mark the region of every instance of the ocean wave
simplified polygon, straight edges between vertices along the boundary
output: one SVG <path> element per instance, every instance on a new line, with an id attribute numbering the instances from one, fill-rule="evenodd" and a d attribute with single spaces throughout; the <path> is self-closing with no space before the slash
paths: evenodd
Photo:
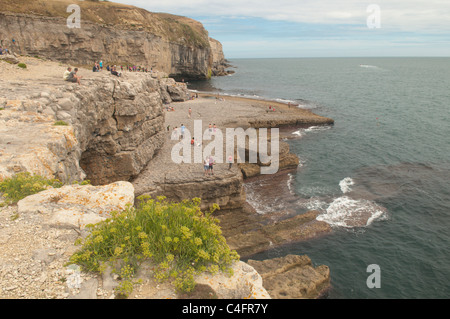
<path id="1" fill-rule="evenodd" d="M 322 125 L 324 126 L 312 126 L 308 128 L 304 129 L 304 132 L 310 133 L 311 132 L 318 132 L 327 130 L 331 129 L 331 126 L 327 125 Z"/>
<path id="2" fill-rule="evenodd" d="M 296 131 L 292 132 L 292 135 L 297 135 L 295 136 L 301 137 L 308 133 L 315 133 L 325 131 L 331 129 L 331 126 L 329 125 L 324 125 L 320 126 L 312 126 L 307 128 L 303 128 Z"/>
<path id="3" fill-rule="evenodd" d="M 362 227 L 366 227 L 372 224 L 376 220 L 381 220 L 387 218 L 387 210 L 373 202 L 368 200 L 361 199 L 357 200 L 344 196 L 335 199 L 328 207 L 324 213 L 315 218 L 320 221 L 323 221 L 333 226 L 349 228 Z"/>
<path id="4" fill-rule="evenodd" d="M 280 103 L 287 104 L 291 103 L 294 106 L 298 106 L 298 103 L 296 101 L 287 99 L 280 98 L 276 98 L 278 99 L 275 99 L 275 101 Z"/>
<path id="5" fill-rule="evenodd" d="M 287 182 L 287 186 L 291 194 L 295 194 L 295 193 L 292 186 L 293 185 L 294 175 L 290 173 L 288 174 L 289 178 Z"/>
<path id="6" fill-rule="evenodd" d="M 345 178 L 339 182 L 339 185 L 342 192 L 343 193 L 345 194 L 351 191 L 352 189 L 349 187 L 355 184 L 352 178 L 348 177 L 346 178 Z"/>
<path id="7" fill-rule="evenodd" d="M 365 68 L 379 68 L 377 66 L 371 65 L 360 64 L 359 66 Z"/>

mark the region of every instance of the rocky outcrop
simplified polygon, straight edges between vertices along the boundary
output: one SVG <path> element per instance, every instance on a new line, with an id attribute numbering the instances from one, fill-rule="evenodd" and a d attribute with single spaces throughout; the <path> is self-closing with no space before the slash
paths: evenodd
<path id="1" fill-rule="evenodd" d="M 5 109 L 0 112 L 0 180 L 7 177 L 11 177 L 20 172 L 28 172 L 50 178 L 58 178 L 65 181 L 83 180 L 86 176 L 79 164 L 81 153 L 73 127 L 67 126 L 55 126 L 55 117 L 43 113 L 18 111 L 19 109 L 39 107 L 39 103 L 27 100 L 5 100 Z"/>
<path id="2" fill-rule="evenodd" d="M 166 142 L 155 158 L 150 162 L 137 178 L 132 181 L 135 188 L 137 196 L 145 195 L 149 195 L 154 198 L 157 196 L 166 196 L 168 200 L 179 202 L 180 201 L 197 197 L 201 199 L 201 209 L 208 209 L 215 203 L 219 205 L 222 209 L 233 209 L 240 208 L 245 202 L 245 193 L 243 187 L 243 178 L 241 173 L 237 167 L 233 167 L 231 171 L 227 169 L 226 164 L 216 165 L 214 175 L 204 175 L 202 168 L 202 164 L 193 165 L 184 163 L 178 164 L 172 161 L 171 156 L 172 147 L 175 143 L 169 140 L 169 134 L 168 132 Z"/>
<path id="3" fill-rule="evenodd" d="M 78 265 L 66 265 L 70 257 L 79 248 L 73 244 L 78 237 L 87 235 L 86 224 L 101 222 L 111 216 L 110 212 L 124 210 L 127 205 L 133 205 L 135 195 L 133 185 L 127 182 L 120 182 L 102 186 L 80 185 L 65 186 L 58 189 L 50 189 L 22 199 L 17 206 L 0 207 L 0 298 L 59 299 L 110 299 L 118 297 L 114 290 L 119 285 L 120 277 L 109 268 L 101 274 L 83 273 Z M 204 273 L 197 275 L 195 279 L 199 286 L 206 287 L 216 298 L 255 299 L 271 298 L 262 285 L 262 279 L 255 269 L 244 262 L 239 261 L 232 264 L 233 276 L 228 276 L 220 273 L 213 275 Z M 175 299 L 179 297 L 172 284 L 159 282 L 153 278 L 154 265 L 149 260 L 141 265 L 135 279 L 142 279 L 142 284 L 136 285 L 130 298 L 148 299 Z"/>
<path id="4" fill-rule="evenodd" d="M 227 75 L 232 74 L 235 72 L 227 69 L 231 66 L 227 61 L 224 56 L 222 44 L 218 41 L 212 38 L 209 38 L 209 42 L 211 49 L 212 55 L 211 53 L 212 62 L 211 60 L 212 66 L 212 76 L 223 76 Z"/>
<path id="5" fill-rule="evenodd" d="M 324 265 L 314 267 L 308 256 L 288 255 L 284 257 L 261 261 L 249 260 L 248 264 L 255 268 L 262 277 L 264 286 L 273 299 L 314 299 L 322 297 L 330 287 L 330 272 L 328 267 Z"/>
<path id="6" fill-rule="evenodd" d="M 289 144 L 285 142 L 280 140 L 279 143 L 278 163 L 277 164 L 280 171 L 292 169 L 296 169 L 299 164 L 299 158 L 294 154 L 290 152 Z M 261 167 L 268 166 L 272 163 L 261 163 L 259 155 L 257 163 L 250 163 L 248 162 L 239 164 L 239 168 L 240 168 L 243 174 L 245 179 L 252 178 L 250 177 L 260 176 L 261 172 Z M 248 159 L 249 149 L 247 146 L 245 150 L 246 155 L 246 159 Z M 271 150 L 271 142 L 272 141 L 268 140 L 268 150 Z"/>
<path id="7" fill-rule="evenodd" d="M 213 275 L 207 273 L 203 273 L 195 276 L 196 287 L 192 293 L 180 293 L 175 291 L 173 286 L 168 283 L 158 283 L 148 276 L 152 273 L 155 266 L 148 262 L 143 263 L 135 277 L 142 280 L 142 284 L 137 286 L 129 298 L 133 299 L 137 298 L 142 299 L 173 299 L 177 298 L 182 299 L 270 299 L 271 297 L 263 286 L 263 282 L 261 277 L 255 269 L 242 261 L 237 261 L 231 267 L 233 272 L 232 276 L 220 273 Z"/>
<path id="8" fill-rule="evenodd" d="M 134 205 L 134 189 L 131 183 L 125 182 L 119 182 L 103 186 L 77 185 L 64 186 L 61 188 L 47 190 L 27 197 L 18 202 L 18 212 L 20 215 L 25 214 L 45 214 L 49 225 L 55 227 L 63 227 L 83 230 L 89 224 L 95 224 L 111 217 L 112 211 L 122 211 L 126 209 L 127 205 Z"/>
<path id="9" fill-rule="evenodd" d="M 322 236 L 331 232 L 331 228 L 327 223 L 315 220 L 319 212 L 311 211 L 293 216 L 284 216 L 284 218 L 273 218 L 277 212 L 269 213 L 263 215 L 257 214 L 253 208 L 248 204 L 241 208 L 233 211 L 220 211 L 215 215 L 221 222 L 221 227 L 231 249 L 236 250 L 242 258 L 248 258 L 256 254 L 288 244 L 315 238 Z"/>
<path id="10" fill-rule="evenodd" d="M 0 83 L 0 87 L 5 87 L 0 103 L 4 109 L 0 113 L 2 147 L 0 161 L 0 177 L 7 177 L 24 170 L 50 178 L 57 178 L 64 182 L 80 181 L 87 177 L 93 184 L 98 185 L 119 181 L 126 181 L 137 175 L 154 156 L 164 143 L 166 135 L 164 126 L 165 120 L 162 98 L 171 103 L 173 98 L 180 101 L 188 98 L 186 87 L 182 84 L 178 85 L 172 80 L 161 78 L 156 73 L 150 74 L 131 74 L 125 79 L 113 77 L 108 74 L 93 74 L 91 79 L 85 79 L 82 86 L 72 85 L 64 85 L 62 81 L 48 89 L 28 84 L 24 93 L 23 82 Z"/>
<path id="11" fill-rule="evenodd" d="M 8 63 L 14 64 L 18 64 L 19 62 L 18 57 L 12 54 L 3 54 L 1 55 L 0 56 L 0 61 L 4 61 Z"/>
<path id="12" fill-rule="evenodd" d="M 188 18 L 166 14 L 152 13 L 136 7 L 108 2 L 76 2 L 80 7 L 80 27 L 68 28 L 67 18 L 71 14 L 66 11 L 72 1 L 38 1 L 19 6 L 7 3 L 0 10 L 0 37 L 3 41 L 2 45 L 7 47 L 17 54 L 42 57 L 68 64 L 91 66 L 96 61 L 102 60 L 106 64 L 133 65 L 156 69 L 178 79 L 206 79 L 212 74 L 223 74 L 224 59 L 221 45 L 215 40 L 210 40 L 207 32 L 201 23 Z"/>
<path id="13" fill-rule="evenodd" d="M 79 293 L 78 289 L 92 282 L 92 274 L 83 274 L 75 269 L 66 265 L 70 257 L 79 248 L 73 244 L 76 239 L 87 234 L 85 223 L 97 222 L 106 218 L 111 211 L 124 209 L 126 204 L 132 204 L 134 199 L 133 186 L 129 183 L 115 183 L 99 187 L 74 185 L 56 189 L 52 189 L 27 197 L 14 206 L 0 207 L 0 298 L 41 299 L 64 299 Z M 92 294 L 97 298 L 97 286 Z"/>

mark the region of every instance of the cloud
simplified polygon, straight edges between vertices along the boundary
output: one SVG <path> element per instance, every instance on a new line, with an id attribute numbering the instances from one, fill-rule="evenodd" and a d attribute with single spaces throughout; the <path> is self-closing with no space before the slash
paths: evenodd
<path id="1" fill-rule="evenodd" d="M 220 0 L 115 0 L 122 3 L 134 5 L 155 12 L 165 12 L 190 17 L 203 23 L 211 36 L 222 42 L 226 56 L 233 57 L 319 56 L 326 55 L 334 56 L 377 55 L 381 56 L 392 55 L 447 55 L 450 50 L 450 41 L 448 37 L 450 30 L 450 1 L 446 0 L 274 0 Z M 378 14 L 380 28 L 372 29 L 368 27 L 368 21 Z"/>
<path id="2" fill-rule="evenodd" d="M 199 16 L 206 17 L 243 17 L 260 18 L 272 21 L 284 21 L 289 22 L 332 25 L 336 24 L 353 25 L 358 24 L 365 25 L 368 16 L 367 7 L 374 3 L 380 7 L 381 18 L 383 27 L 393 30 L 439 32 L 448 32 L 450 28 L 450 0 L 371 0 L 367 1 L 355 0 L 250 0 L 245 1 L 229 0 L 225 1 L 211 0 L 171 0 L 167 1 L 153 0 L 118 0 L 123 3 L 135 5 L 154 12 L 166 12 L 195 18 Z"/>

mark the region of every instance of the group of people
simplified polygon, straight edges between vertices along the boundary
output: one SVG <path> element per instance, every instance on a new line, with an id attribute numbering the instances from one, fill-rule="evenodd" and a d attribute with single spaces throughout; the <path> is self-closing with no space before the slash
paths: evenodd
<path id="1" fill-rule="evenodd" d="M 93 68 L 93 72 L 101 72 L 99 71 L 103 70 L 103 62 L 101 61 L 97 62 L 97 60 L 94 64 Z"/>
<path id="2" fill-rule="evenodd" d="M 128 71 L 133 72 L 149 72 L 148 68 L 145 68 L 141 66 L 127 66 Z M 150 72 L 153 72 L 153 70 L 154 69 L 150 68 Z M 121 67 L 122 69 L 124 68 L 122 67 Z"/>
<path id="3" fill-rule="evenodd" d="M 117 71 L 117 67 L 116 65 L 112 66 L 107 65 L 105 69 L 113 75 L 120 77 L 122 74 L 122 73 Z M 99 72 L 103 70 L 103 62 L 101 61 L 97 62 L 97 60 L 94 64 L 92 71 L 95 72 Z M 121 66 L 121 71 L 123 71 L 123 66 Z"/>
<path id="4" fill-rule="evenodd" d="M 8 49 L 1 46 L 0 47 L 0 55 L 6 55 L 10 53 Z"/>
<path id="5" fill-rule="evenodd" d="M 204 172 L 205 176 L 208 175 L 214 175 L 214 170 L 213 170 L 215 163 L 214 157 L 211 155 L 206 157 L 205 156 L 204 163 Z"/>
<path id="6" fill-rule="evenodd" d="M 217 163 L 212 155 L 209 156 L 206 156 L 204 160 L 204 172 L 205 176 L 208 175 L 214 175 L 214 165 Z M 231 170 L 233 162 L 233 156 L 230 155 L 227 160 L 228 166 L 228 170 Z"/>
<path id="7" fill-rule="evenodd" d="M 74 83 L 79 83 L 77 84 L 81 85 L 81 81 L 82 77 L 77 74 L 78 70 L 78 68 L 74 68 L 73 71 L 71 67 L 68 67 L 66 71 L 64 72 L 63 79 L 66 81 Z"/>
<path id="8" fill-rule="evenodd" d="M 115 65 L 106 65 L 106 70 L 110 72 L 118 72 L 118 68 L 122 73 L 125 69 L 126 70 L 130 72 L 149 72 L 148 68 L 146 68 L 139 66 L 126 66 L 120 65 L 119 67 Z M 95 62 L 93 68 L 93 72 L 98 72 L 103 70 L 103 63 L 104 62 L 100 61 L 99 62 Z M 151 67 L 150 72 L 153 72 L 153 69 Z"/>

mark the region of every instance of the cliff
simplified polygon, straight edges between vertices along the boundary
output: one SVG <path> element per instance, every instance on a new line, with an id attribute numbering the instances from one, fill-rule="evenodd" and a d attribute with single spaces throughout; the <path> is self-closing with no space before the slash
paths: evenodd
<path id="1" fill-rule="evenodd" d="M 109 2 L 75 1 L 69 0 L 53 0 L 49 1 L 37 0 L 20 1 L 4 0 L 0 9 L 0 38 L 2 45 L 7 47 L 17 54 L 42 57 L 69 64 L 76 64 L 82 66 L 90 66 L 96 61 L 102 60 L 104 64 L 135 65 L 156 69 L 164 72 L 175 78 L 194 79 L 205 79 L 212 75 L 225 74 L 224 69 L 226 65 L 221 44 L 217 41 L 208 37 L 208 33 L 200 22 L 184 17 L 161 13 L 152 13 L 136 7 Z M 71 3 L 80 6 L 80 28 L 68 28 L 66 19 L 72 14 L 66 10 Z"/>
<path id="2" fill-rule="evenodd" d="M 163 101 L 172 102 L 171 95 L 178 100 L 188 98 L 185 84 L 176 84 L 174 80 L 165 78 L 165 74 L 155 73 L 130 73 L 118 78 L 106 72 L 95 73 L 80 69 L 84 85 L 74 85 L 63 81 L 61 76 L 65 68 L 55 63 L 42 61 L 32 58 L 21 58 L 27 65 L 27 69 L 21 70 L 13 65 L 3 63 L 1 73 L 8 81 L 0 80 L 0 105 L 3 109 L 0 113 L 1 148 L 0 153 L 0 179 L 25 171 L 51 178 L 57 178 L 66 183 L 83 180 L 86 176 L 96 185 L 125 180 L 129 180 L 140 172 L 162 146 L 165 140 L 165 114 L 163 110 Z M 56 121 L 62 121 L 65 125 L 54 125 Z M 29 81 L 27 77 L 32 77 L 34 81 Z"/>
<path id="3" fill-rule="evenodd" d="M 291 242 L 312 238 L 331 231 L 326 223 L 317 221 L 313 212 L 291 218 L 282 211 L 262 216 L 247 206 L 244 188 L 244 177 L 258 175 L 259 162 L 246 170 L 234 164 L 230 169 L 226 163 L 218 163 L 214 169 L 214 175 L 204 175 L 202 163 L 176 164 L 171 157 L 173 146 L 178 142 L 170 139 L 173 128 L 183 123 L 193 132 L 194 120 L 202 120 L 202 130 L 206 131 L 209 123 L 215 123 L 219 128 L 252 126 L 256 118 L 276 126 L 289 124 L 282 120 L 288 118 L 296 122 L 306 117 L 305 122 L 327 124 L 331 120 L 313 114 L 308 111 L 278 107 L 276 112 L 269 114 L 265 105 L 253 100 L 213 100 L 207 96 L 189 101 L 186 85 L 167 78 L 167 74 L 126 72 L 118 78 L 106 72 L 93 72 L 81 68 L 82 85 L 69 84 L 61 79 L 65 66 L 35 58 L 19 57 L 27 66 L 26 70 L 5 62 L 0 62 L 0 179 L 25 171 L 52 178 L 57 177 L 67 183 L 87 177 L 99 187 L 84 187 L 72 186 L 56 192 L 43 192 L 26 199 L 16 207 L 7 207 L 8 214 L 21 216 L 15 228 L 0 229 L 1 259 L 7 261 L 26 243 L 28 253 L 13 265 L 7 265 L 8 271 L 1 281 L 9 286 L 1 287 L 5 296 L 27 294 L 22 276 L 17 280 L 11 274 L 20 269 L 27 274 L 37 274 L 41 259 L 48 265 L 40 279 L 30 275 L 37 284 L 34 293 L 51 298 L 68 298 L 64 283 L 58 282 L 58 293 L 42 291 L 40 283 L 51 286 L 72 248 L 73 239 L 79 235 L 86 224 L 108 217 L 105 209 L 115 202 L 131 204 L 136 196 L 143 194 L 162 195 L 177 201 L 201 196 L 204 209 L 216 202 L 222 207 L 217 215 L 229 246 L 246 256 Z M 326 271 L 312 272 L 309 264 L 295 262 L 296 267 L 306 271 L 294 271 L 296 277 L 310 273 L 314 276 L 303 279 L 306 285 L 312 281 L 319 288 L 304 292 L 308 298 L 317 296 L 327 284 L 329 276 Z M 102 292 L 98 285 L 111 282 L 111 277 L 86 279 L 81 294 L 88 297 L 109 296 L 111 292 Z M 288 145 L 282 142 L 279 170 L 296 168 L 299 160 L 290 156 Z M 174 100 L 186 102 L 172 105 L 176 110 L 168 113 L 163 104 Z M 243 265 L 242 288 L 247 285 L 248 266 Z M 29 232 L 33 232 L 35 240 L 17 239 Z M 276 288 L 277 284 L 272 275 L 274 269 L 265 276 Z M 253 294 L 252 290 L 236 288 L 246 294 Z M 47 243 L 42 238 L 52 238 L 52 248 Z M 253 283 L 258 288 L 261 281 L 259 276 Z M 55 125 L 55 120 L 64 121 L 67 125 Z M 209 146 L 206 138 L 201 148 Z M 188 108 L 192 108 L 192 116 L 188 116 Z M 38 225 L 36 229 L 30 229 L 28 225 Z M 119 185 L 126 186 L 123 190 L 116 189 Z M 30 263 L 30 257 L 38 261 Z M 75 195 L 80 190 L 82 197 Z"/>

